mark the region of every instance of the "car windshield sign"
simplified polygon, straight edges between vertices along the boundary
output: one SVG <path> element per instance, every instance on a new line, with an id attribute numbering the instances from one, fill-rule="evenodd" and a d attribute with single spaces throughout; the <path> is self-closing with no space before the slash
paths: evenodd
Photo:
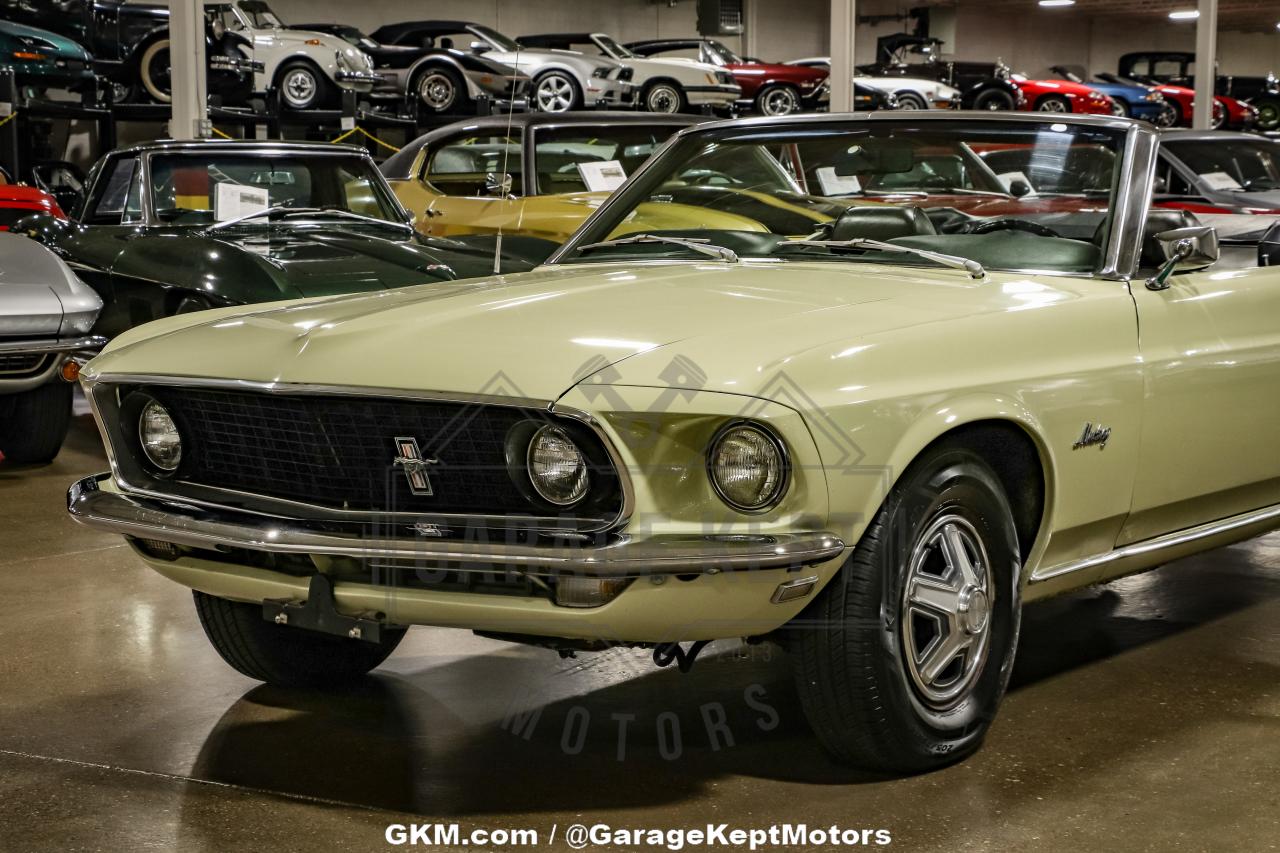
<path id="1" fill-rule="evenodd" d="M 231 153 L 154 155 L 150 161 L 152 209 L 157 220 L 170 225 L 206 225 L 234 219 L 261 208 L 304 208 L 317 210 L 316 219 L 332 210 L 335 219 L 343 212 L 399 225 L 404 221 L 376 171 L 361 158 L 353 156 L 292 154 L 268 156 Z M 343 221 L 357 221 L 346 216 Z M 254 220 L 264 225 L 268 220 Z"/>
<path id="2" fill-rule="evenodd" d="M 931 266 L 930 254 L 974 263 L 986 270 L 1036 270 L 1090 274 L 1101 267 L 1126 136 L 1125 128 L 1043 121 L 893 120 L 842 123 L 820 122 L 763 127 L 727 127 L 681 137 L 584 227 L 558 256 L 565 263 L 607 262 L 627 258 L 696 259 L 706 255 L 676 243 L 650 240 L 599 245 L 639 234 L 701 241 L 730 250 L 742 258 Z"/>

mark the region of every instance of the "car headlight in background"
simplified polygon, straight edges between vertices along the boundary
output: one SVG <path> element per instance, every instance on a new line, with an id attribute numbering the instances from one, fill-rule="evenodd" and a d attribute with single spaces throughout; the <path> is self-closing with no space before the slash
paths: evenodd
<path id="1" fill-rule="evenodd" d="M 578 502 L 586 495 L 590 479 L 587 461 L 583 453 L 564 430 L 554 426 L 543 426 L 531 438 L 527 454 L 527 468 L 530 481 L 539 496 L 550 503 L 560 506 L 568 506 Z"/>
<path id="2" fill-rule="evenodd" d="M 1158 92 L 1152 91 L 1145 96 L 1144 100 L 1151 102 L 1162 102 L 1164 99 L 1162 94 Z"/>
<path id="3" fill-rule="evenodd" d="M 598 67 L 592 71 L 592 78 L 602 79 L 607 78 L 613 69 L 606 67 Z"/>
<path id="4" fill-rule="evenodd" d="M 732 507 L 741 511 L 756 512 L 770 508 L 780 500 L 786 488 L 789 472 L 789 466 L 782 442 L 774 433 L 763 426 L 746 422 L 738 422 L 723 428 L 712 441 L 707 454 L 707 467 L 709 479 L 718 496 Z"/>
<path id="5" fill-rule="evenodd" d="M 149 462 L 162 472 L 169 473 L 177 469 L 182 457 L 182 443 L 180 434 L 170 413 L 157 400 L 150 400 L 143 406 L 138 419 L 138 438 L 144 454 Z"/>

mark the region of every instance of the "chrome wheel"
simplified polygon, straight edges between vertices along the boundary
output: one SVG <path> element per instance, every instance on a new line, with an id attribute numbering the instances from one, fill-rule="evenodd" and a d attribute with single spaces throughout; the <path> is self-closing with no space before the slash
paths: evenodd
<path id="1" fill-rule="evenodd" d="M 1124 101 L 1117 98 L 1113 98 L 1112 103 L 1112 110 L 1113 114 L 1119 117 L 1129 117 L 1129 111 Z"/>
<path id="2" fill-rule="evenodd" d="M 541 78 L 536 85 L 535 94 L 535 101 L 539 111 L 555 113 L 565 112 L 572 109 L 576 101 L 576 88 L 574 82 L 564 75 L 559 73 L 550 73 Z"/>
<path id="3" fill-rule="evenodd" d="M 418 86 L 418 94 L 423 104 L 433 111 L 440 112 L 446 111 L 452 107 L 456 101 L 458 91 L 453 79 L 443 71 L 436 70 L 425 73 L 420 80 Z"/>
<path id="4" fill-rule="evenodd" d="M 759 107 L 761 114 L 769 116 L 781 116 L 791 114 L 799 109 L 799 100 L 794 90 L 785 86 L 777 86 L 767 90 L 760 99 Z"/>
<path id="5" fill-rule="evenodd" d="M 904 661 L 911 684 L 924 704 L 935 709 L 948 709 L 964 698 L 982 671 L 988 650 L 993 588 L 990 563 L 980 537 L 971 523 L 957 514 L 949 513 L 938 517 L 924 532 L 911 553 L 901 607 Z"/>
<path id="6" fill-rule="evenodd" d="M 1042 101 L 1037 107 L 1037 111 L 1056 113 L 1066 113 L 1071 111 L 1067 102 L 1057 97 L 1049 97 Z"/>
<path id="7" fill-rule="evenodd" d="M 897 92 L 898 109 L 903 110 L 923 110 L 928 109 L 928 106 L 920 95 L 912 92 Z"/>
<path id="8" fill-rule="evenodd" d="M 1160 112 L 1155 119 L 1155 124 L 1159 127 L 1165 128 L 1172 127 L 1177 123 L 1180 116 L 1178 108 L 1171 104 L 1166 102 L 1162 107 Z"/>
<path id="9" fill-rule="evenodd" d="M 682 98 L 681 93 L 670 84 L 659 84 L 652 87 L 647 94 L 645 100 L 646 109 L 651 112 L 660 113 L 675 113 L 680 110 Z"/>
<path id="10" fill-rule="evenodd" d="M 301 67 L 296 67 L 287 71 L 281 82 L 281 95 L 288 106 L 294 109 L 303 109 L 313 106 L 319 89 L 319 84 L 314 73 L 309 68 Z"/>
<path id="11" fill-rule="evenodd" d="M 1259 129 L 1266 130 L 1272 130 L 1280 125 L 1280 103 L 1273 101 L 1263 101 L 1256 104 L 1258 110 L 1258 114 L 1256 122 Z"/>

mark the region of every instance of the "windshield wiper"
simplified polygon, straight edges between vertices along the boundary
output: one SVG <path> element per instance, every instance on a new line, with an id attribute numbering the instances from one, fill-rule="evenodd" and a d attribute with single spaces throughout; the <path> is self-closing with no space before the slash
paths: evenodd
<path id="1" fill-rule="evenodd" d="M 334 207 L 319 208 L 315 207 L 278 207 L 271 207 L 242 216 L 219 222 L 207 228 L 205 232 L 213 232 L 248 221 L 265 217 L 269 219 L 273 217 L 285 218 L 301 215 L 331 215 L 379 225 L 412 230 L 413 226 L 407 223 L 381 219 Z"/>
<path id="2" fill-rule="evenodd" d="M 808 239 L 783 241 L 776 246 L 775 250 L 790 246 L 804 246 L 834 249 L 867 249 L 910 254 L 930 260 L 947 267 L 965 270 L 974 279 L 984 279 L 987 273 L 980 263 L 971 259 L 886 242 L 868 238 L 853 238 L 848 240 L 830 240 Z"/>
<path id="3" fill-rule="evenodd" d="M 587 244 L 577 247 L 576 251 L 580 252 L 592 249 L 633 244 L 666 244 L 677 245 L 717 259 L 732 263 L 739 261 L 738 255 L 731 249 L 713 244 L 706 238 L 687 238 L 671 237 L 649 234 L 640 234 L 633 236 Z"/>
<path id="4" fill-rule="evenodd" d="M 208 233 L 215 232 L 248 221 L 265 217 L 269 219 L 274 216 L 282 216 L 295 213 L 314 213 L 321 212 L 321 208 L 304 208 L 281 206 L 274 206 L 247 214 L 222 221 L 210 226 L 204 230 Z"/>

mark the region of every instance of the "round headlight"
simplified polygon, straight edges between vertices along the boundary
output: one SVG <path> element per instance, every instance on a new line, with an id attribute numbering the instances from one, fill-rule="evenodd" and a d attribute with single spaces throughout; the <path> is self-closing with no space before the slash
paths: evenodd
<path id="1" fill-rule="evenodd" d="M 713 441 L 708 453 L 708 471 L 711 482 L 718 495 L 733 508 L 745 511 L 759 511 L 772 506 L 780 499 L 786 485 L 788 471 L 786 458 L 781 441 L 769 431 L 757 425 L 740 423 L 722 430 Z"/>
<path id="2" fill-rule="evenodd" d="M 528 474 L 533 487 L 542 498 L 555 505 L 566 506 L 576 503 L 586 494 L 589 484 L 589 475 L 586 458 L 581 451 L 561 428 L 543 425 L 533 436 L 528 447 L 527 460 Z"/>
<path id="3" fill-rule="evenodd" d="M 175 471 L 181 460 L 181 438 L 175 423 L 167 410 L 157 401 L 151 400 L 143 407 L 139 417 L 138 428 L 139 439 L 144 453 L 149 462 L 161 471 L 170 472 Z"/>

